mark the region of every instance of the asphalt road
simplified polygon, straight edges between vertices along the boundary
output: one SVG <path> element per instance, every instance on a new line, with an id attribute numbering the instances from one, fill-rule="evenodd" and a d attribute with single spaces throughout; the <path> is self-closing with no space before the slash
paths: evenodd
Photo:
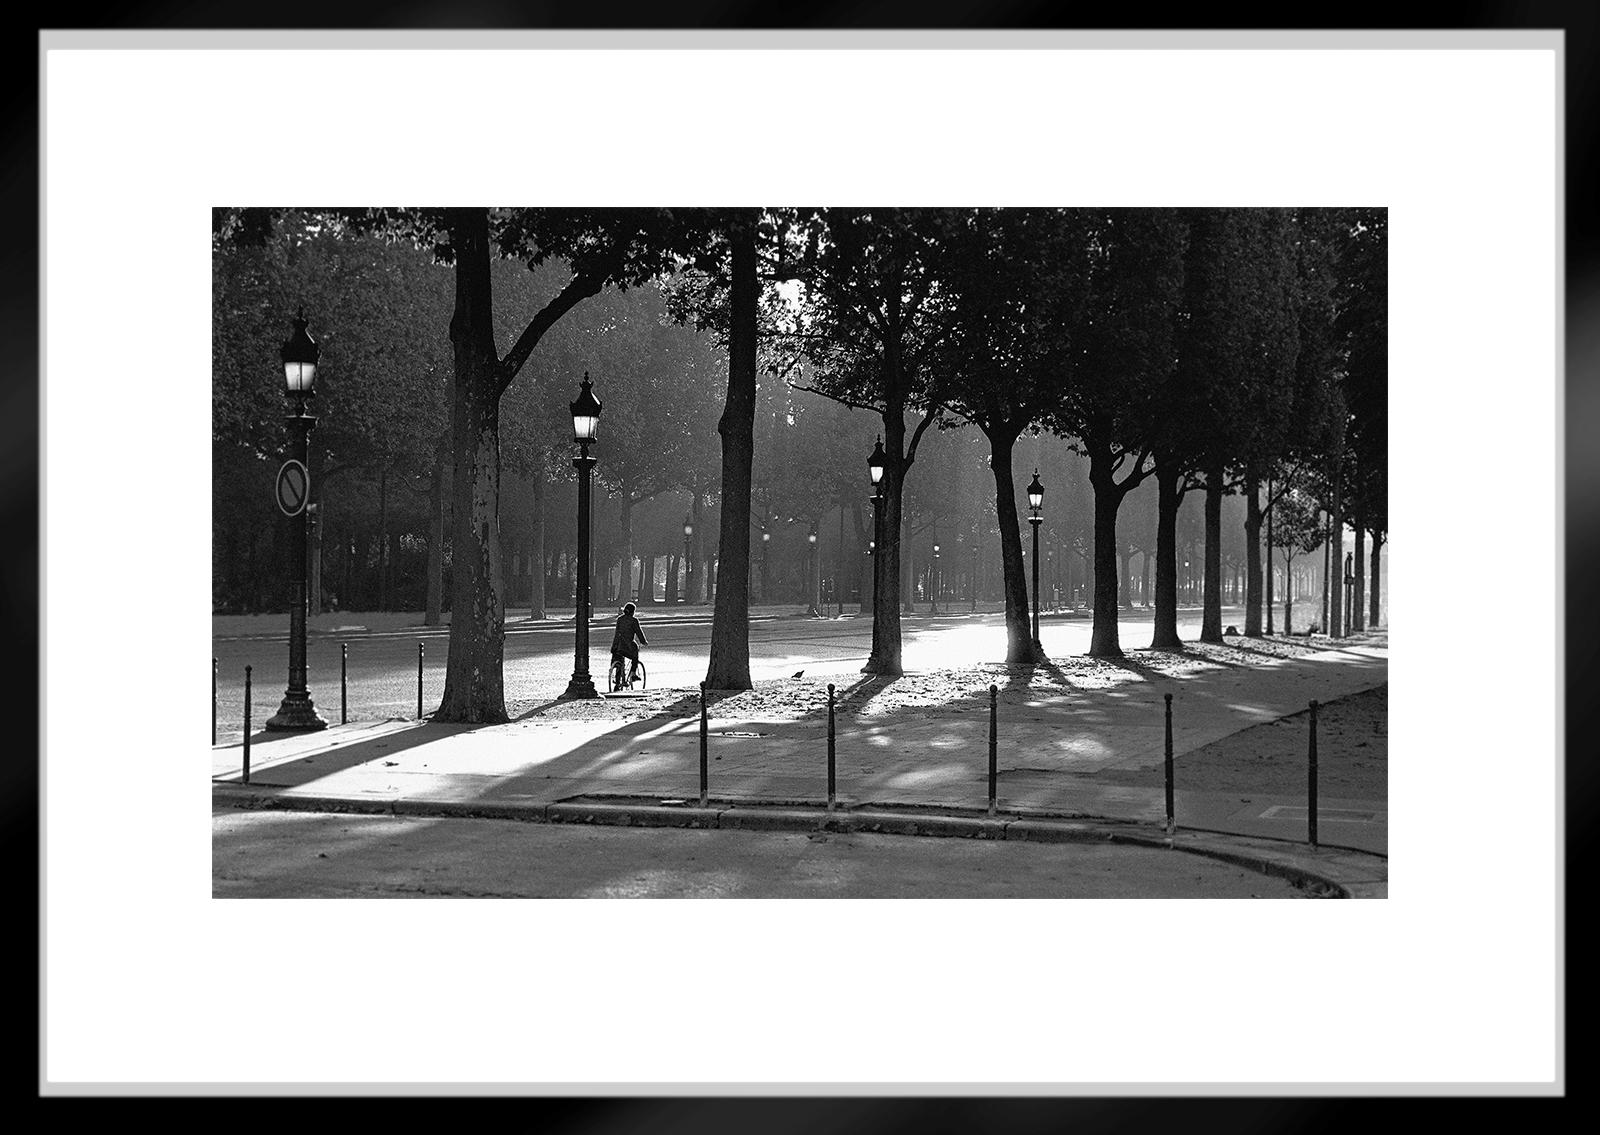
<path id="1" fill-rule="evenodd" d="M 346 709 L 349 721 L 417 716 L 418 644 L 422 644 L 422 713 L 433 712 L 442 694 L 448 647 L 448 628 L 416 628 L 402 631 L 312 635 L 308 640 L 309 686 L 318 712 L 332 723 L 341 720 L 340 644 L 349 643 Z M 750 623 L 751 674 L 754 680 L 783 678 L 802 670 L 813 675 L 857 675 L 870 650 L 871 620 L 848 616 L 841 619 L 761 618 Z M 287 680 L 287 614 L 282 635 L 213 639 L 218 669 L 218 742 L 238 737 L 242 729 L 244 666 L 252 665 L 252 723 L 256 729 L 278 709 Z M 918 614 L 902 619 L 903 663 L 908 672 L 1003 660 L 1006 632 L 1001 614 L 933 616 Z M 504 673 L 507 701 L 554 698 L 564 689 L 573 669 L 573 627 L 571 621 L 531 623 L 523 617 L 507 622 Z M 641 649 L 652 688 L 693 688 L 705 675 L 711 629 L 709 608 L 704 620 L 685 621 L 641 619 L 650 645 Z M 1047 653 L 1058 656 L 1086 653 L 1090 639 L 1090 619 L 1043 620 L 1040 635 Z M 597 622 L 591 626 L 590 670 L 598 686 L 603 684 L 614 611 L 597 608 Z M 1153 631 L 1153 614 L 1139 609 L 1123 612 L 1118 631 L 1123 649 L 1148 647 Z M 1178 631 L 1184 639 L 1199 638 L 1200 610 L 1181 610 Z M 1243 622 L 1242 608 L 1223 608 L 1223 624 Z"/>
<path id="2" fill-rule="evenodd" d="M 1106 844 L 1053 844 L 854 833 L 804 833 L 540 824 L 488 819 L 455 819 L 213 809 L 213 897 L 738 898 L 1306 898 L 1285 880 L 1182 851 Z"/>

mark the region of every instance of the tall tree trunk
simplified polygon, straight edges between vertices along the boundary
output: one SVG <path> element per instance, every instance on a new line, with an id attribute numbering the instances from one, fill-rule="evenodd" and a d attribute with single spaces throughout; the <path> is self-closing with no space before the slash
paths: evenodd
<path id="1" fill-rule="evenodd" d="M 531 479 L 533 510 L 530 527 L 530 583 L 529 618 L 535 620 L 546 619 L 546 579 L 545 575 L 546 553 L 545 531 L 546 527 L 546 474 L 543 465 L 539 464 L 535 469 Z"/>
<path id="2" fill-rule="evenodd" d="M 378 610 L 388 611 L 390 604 L 389 583 L 389 554 L 387 489 L 388 455 L 384 454 L 380 472 L 379 497 L 378 568 Z"/>
<path id="3" fill-rule="evenodd" d="M 675 605 L 680 594 L 677 574 L 681 563 L 679 555 L 675 553 L 668 553 L 666 560 L 666 580 L 664 590 L 664 602 L 669 605 Z"/>
<path id="4" fill-rule="evenodd" d="M 618 605 L 633 598 L 635 593 L 634 560 L 632 548 L 632 513 L 635 503 L 629 486 L 623 485 L 618 532 L 621 542 L 617 594 Z"/>
<path id="5" fill-rule="evenodd" d="M 902 559 L 900 582 L 904 614 L 915 614 L 915 592 L 913 564 L 913 546 L 911 536 L 911 514 L 907 510 L 903 515 L 898 543 Z"/>
<path id="6" fill-rule="evenodd" d="M 689 556 L 684 569 L 684 585 L 687 603 L 700 604 L 705 602 L 707 595 L 706 591 L 703 553 L 704 541 L 704 492 L 698 486 L 692 495 L 691 514 L 694 531 L 691 537 Z"/>
<path id="7" fill-rule="evenodd" d="M 706 686 L 716 689 L 751 689 L 748 637 L 751 491 L 757 355 L 757 308 L 759 292 L 756 257 L 757 210 L 743 210 L 729 231 L 731 257 L 728 394 L 718 427 L 722 442 L 722 489 L 717 582 Z"/>
<path id="8" fill-rule="evenodd" d="M 474 723 L 507 721 L 503 684 L 504 615 L 498 515 L 500 468 L 498 421 L 500 371 L 494 340 L 487 213 L 485 209 L 450 209 L 451 242 L 456 255 L 455 306 L 450 326 L 454 360 L 452 438 L 454 462 L 453 496 L 452 617 L 444 690 L 435 720 Z"/>
<path id="9" fill-rule="evenodd" d="M 445 447 L 442 440 L 435 450 L 430 479 L 429 512 L 429 531 L 427 553 L 427 572 L 424 625 L 437 626 L 442 623 L 444 522 L 445 512 L 444 488 L 445 474 Z"/>
<path id="10" fill-rule="evenodd" d="M 654 591 L 657 557 L 655 553 L 640 554 L 640 573 L 635 600 L 637 606 L 656 605 Z"/>
<path id="11" fill-rule="evenodd" d="M 991 446 L 991 468 L 995 483 L 996 513 L 1000 537 L 1005 621 L 1007 636 L 1006 662 L 1036 662 L 1044 659 L 1033 643 L 1029 599 L 1016 500 L 1016 489 L 1012 469 L 1012 455 L 1017 434 L 1004 428 L 988 434 Z"/>
<path id="12" fill-rule="evenodd" d="M 1094 493 L 1094 612 L 1089 655 L 1095 657 L 1121 657 L 1118 629 L 1118 590 L 1116 518 L 1125 490 L 1115 482 L 1112 456 L 1107 448 L 1092 447 L 1090 461 L 1090 480 Z"/>
<path id="13" fill-rule="evenodd" d="M 1222 569 L 1221 546 L 1221 512 L 1224 472 L 1220 464 L 1215 464 L 1206 471 L 1206 485 L 1204 507 L 1205 540 L 1204 544 L 1203 601 L 1202 627 L 1200 638 L 1202 642 L 1219 644 L 1223 642 L 1221 611 L 1221 575 Z"/>
<path id="14" fill-rule="evenodd" d="M 1328 568 L 1330 601 L 1329 606 L 1328 632 L 1335 637 L 1343 637 L 1344 598 L 1343 593 L 1343 566 L 1344 560 L 1343 533 L 1344 523 L 1342 473 L 1340 463 L 1336 460 L 1334 468 L 1333 503 L 1331 522 L 1330 562 Z"/>
<path id="15" fill-rule="evenodd" d="M 1263 574 L 1260 542 L 1263 519 L 1260 503 L 1260 476 L 1252 463 L 1246 470 L 1244 487 L 1246 505 L 1245 530 L 1245 636 L 1250 637 L 1262 637 Z"/>
<path id="16" fill-rule="evenodd" d="M 1275 503 L 1272 496 L 1272 482 L 1270 477 L 1267 481 L 1267 499 L 1264 555 L 1265 571 L 1263 605 L 1266 615 L 1265 634 L 1274 635 L 1273 616 L 1274 563 L 1273 558 L 1273 508 Z"/>
<path id="17" fill-rule="evenodd" d="M 1295 592 L 1292 571 L 1293 556 L 1287 546 L 1285 552 L 1284 618 L 1283 634 L 1287 636 L 1292 634 L 1292 605 Z"/>
<path id="18" fill-rule="evenodd" d="M 1359 506 L 1354 517 L 1354 533 L 1353 568 L 1354 582 L 1351 595 L 1350 618 L 1352 629 L 1358 632 L 1363 630 L 1365 587 L 1365 535 L 1363 510 Z"/>
<path id="19" fill-rule="evenodd" d="M 1133 593 L 1131 567 L 1131 551 L 1126 545 L 1119 542 L 1117 552 L 1119 568 L 1119 589 L 1121 596 L 1121 604 L 1123 608 L 1131 610 L 1133 606 Z"/>
<path id="20" fill-rule="evenodd" d="M 1385 538 L 1382 533 L 1374 532 L 1370 557 L 1370 611 L 1369 626 L 1375 630 L 1380 626 L 1380 550 Z"/>
<path id="21" fill-rule="evenodd" d="M 1182 472 L 1169 463 L 1163 464 L 1159 458 L 1154 475 L 1158 491 L 1156 564 L 1155 569 L 1155 607 L 1152 649 L 1182 650 L 1182 643 L 1177 632 L 1177 604 L 1176 525 L 1183 494 L 1181 488 Z"/>
<path id="22" fill-rule="evenodd" d="M 1321 588 L 1321 629 L 1326 634 L 1331 634 L 1330 611 L 1330 558 L 1332 554 L 1332 523 L 1331 514 L 1324 512 L 1324 525 L 1323 558 Z"/>

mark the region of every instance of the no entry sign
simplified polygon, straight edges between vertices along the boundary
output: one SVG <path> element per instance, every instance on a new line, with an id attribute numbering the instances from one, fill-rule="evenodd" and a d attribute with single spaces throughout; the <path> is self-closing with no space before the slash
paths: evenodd
<path id="1" fill-rule="evenodd" d="M 291 459 L 283 464 L 277 474 L 275 494 L 280 509 L 288 516 L 296 516 L 304 510 L 308 496 L 309 482 L 309 474 L 304 464 L 297 460 Z"/>

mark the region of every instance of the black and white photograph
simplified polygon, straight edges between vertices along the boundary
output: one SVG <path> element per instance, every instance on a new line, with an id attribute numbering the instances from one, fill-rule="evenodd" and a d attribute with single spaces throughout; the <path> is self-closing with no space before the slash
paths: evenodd
<path id="1" fill-rule="evenodd" d="M 1383 898 L 1387 881 L 1387 214 L 1381 206 L 1263 208 L 216 208 L 213 217 L 214 892 L 216 896 Z"/>
<path id="2" fill-rule="evenodd" d="M 1566 315 L 1566 90 L 1581 70 L 1558 28 L 1367 31 L 433 29 L 41 33 L 42 1087 L 45 1093 L 920 1097 L 1375 1094 L 1560 1094 L 1564 1089 L 1564 510 Z"/>

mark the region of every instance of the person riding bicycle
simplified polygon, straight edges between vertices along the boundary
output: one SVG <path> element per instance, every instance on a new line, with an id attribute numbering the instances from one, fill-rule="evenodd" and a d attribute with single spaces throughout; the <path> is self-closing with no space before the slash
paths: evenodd
<path id="1" fill-rule="evenodd" d="M 631 663 L 628 681 L 631 685 L 637 679 L 639 664 L 639 655 L 635 640 L 644 645 L 648 643 L 641 626 L 634 614 L 636 607 L 633 602 L 627 602 L 616 622 L 611 649 L 612 658 L 614 664 L 621 658 L 628 658 Z"/>

